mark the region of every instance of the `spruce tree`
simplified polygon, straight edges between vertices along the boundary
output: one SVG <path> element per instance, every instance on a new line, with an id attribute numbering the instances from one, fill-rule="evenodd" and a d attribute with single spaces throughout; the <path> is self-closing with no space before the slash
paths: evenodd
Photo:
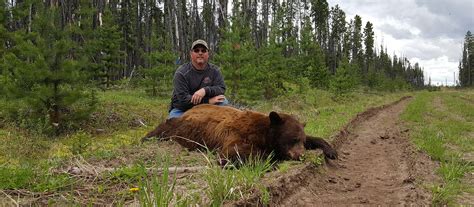
<path id="1" fill-rule="evenodd" d="M 297 63 L 296 68 L 300 70 L 300 76 L 309 79 L 310 85 L 314 87 L 325 88 L 328 86 L 329 76 L 328 71 L 325 64 L 325 58 L 324 53 L 317 42 L 314 37 L 313 31 L 309 17 L 306 17 L 304 21 L 303 26 L 301 33 L 301 38 L 300 42 L 301 50 L 301 54 L 298 59 Z"/>
<path id="2" fill-rule="evenodd" d="M 7 8 L 5 2 L 6 1 L 0 1 L 0 57 L 3 57 L 4 54 L 6 49 L 7 32 L 8 32 L 5 27 L 7 18 Z M 2 72 L 0 68 L 0 75 L 1 73 Z"/>
<path id="3" fill-rule="evenodd" d="M 42 2 L 35 5 L 38 11 L 37 17 L 32 21 L 31 32 L 25 29 L 16 31 L 11 42 L 12 46 L 2 60 L 1 65 L 6 69 L 3 77 L 5 82 L 6 96 L 13 106 L 9 112 L 11 119 L 15 119 L 20 126 L 48 133 L 58 134 L 62 131 L 77 127 L 81 120 L 85 119 L 91 111 L 95 103 L 93 92 L 87 91 L 85 83 L 88 77 L 82 72 L 84 68 L 74 57 L 74 51 L 79 49 L 70 38 L 71 27 L 61 28 L 59 8 L 55 6 L 47 7 L 42 7 Z"/>
<path id="4" fill-rule="evenodd" d="M 169 41 L 162 40 L 162 37 L 153 38 L 152 47 L 153 45 L 153 51 L 148 54 L 145 58 L 151 67 L 143 68 L 141 70 L 144 76 L 144 78 L 142 82 L 144 86 L 147 93 L 152 96 L 169 96 L 172 89 L 172 82 L 174 71 L 179 63 L 180 62 L 176 62 L 178 55 L 173 52 L 172 47 Z"/>
<path id="5" fill-rule="evenodd" d="M 261 91 L 260 96 L 266 99 L 272 99 L 282 94 L 284 90 L 283 83 L 290 77 L 288 74 L 289 72 L 287 67 L 286 69 L 286 60 L 283 56 L 283 49 L 282 45 L 274 41 L 272 41 L 273 37 L 270 37 L 270 43 L 264 47 L 261 47 L 258 51 L 256 60 L 255 64 L 259 66 L 254 70 L 255 76 L 255 83 L 260 83 L 258 87 Z M 271 36 L 273 36 L 272 31 L 270 36 Z"/>
<path id="6" fill-rule="evenodd" d="M 254 81 L 258 80 L 263 74 L 259 73 L 255 67 L 255 47 L 252 43 L 250 29 L 249 25 L 245 23 L 243 12 L 240 3 L 234 2 L 231 21 L 231 26 L 227 27 L 223 32 L 222 39 L 220 46 L 219 52 L 216 56 L 216 61 L 221 67 L 222 72 L 226 82 L 227 90 L 226 94 L 231 101 L 247 103 L 255 100 L 262 96 L 261 86 L 256 85 Z"/>
<path id="7" fill-rule="evenodd" d="M 5 1 L 0 1 L 0 61 L 2 61 L 7 49 L 6 47 L 9 33 L 6 29 L 5 27 L 7 20 L 7 9 Z M 3 76 L 4 70 L 4 66 L 0 65 L 0 76 L 0 85 L 3 86 L 5 85 Z M 0 97 L 4 97 L 5 89 L 4 87 L 0 87 Z M 1 114 L 0 117 L 1 119 Z"/>
<path id="8" fill-rule="evenodd" d="M 360 69 L 361 68 L 363 67 L 364 58 L 363 57 L 362 36 L 362 21 L 360 16 L 356 15 L 354 18 L 354 26 L 352 32 L 352 38 L 351 42 L 352 50 L 351 52 L 352 56 L 351 62 L 356 63 Z"/>
<path id="9" fill-rule="evenodd" d="M 94 30 L 94 34 L 95 41 L 93 42 L 95 51 L 91 54 L 95 54 L 94 59 L 96 62 L 96 70 L 95 72 L 96 78 L 99 78 L 101 86 L 105 88 L 110 88 L 115 80 L 118 80 L 123 77 L 121 73 L 124 69 L 123 65 L 119 61 L 126 55 L 120 48 L 120 44 L 123 40 L 118 26 L 114 23 L 112 14 L 107 8 L 102 16 L 102 24 L 98 28 Z"/>
<path id="10" fill-rule="evenodd" d="M 336 96 L 343 96 L 352 91 L 359 83 L 359 77 L 357 73 L 357 66 L 353 64 L 349 63 L 348 59 L 347 58 L 343 58 L 340 65 L 337 69 L 335 74 L 330 81 L 330 86 L 329 88 L 332 93 Z"/>
<path id="11" fill-rule="evenodd" d="M 329 5 L 327 1 L 328 0 L 311 0 L 312 15 L 315 27 L 316 35 L 317 40 L 320 45 L 322 49 L 326 51 L 328 46 L 329 23 Z"/>
<path id="12" fill-rule="evenodd" d="M 466 87 L 473 86 L 474 78 L 474 38 L 470 31 L 468 31 L 465 36 L 464 42 L 463 46 L 462 57 L 459 64 L 459 78 L 460 84 L 462 87 Z"/>
<path id="13" fill-rule="evenodd" d="M 285 10 L 286 12 L 285 5 L 274 5 L 274 19 L 271 28 L 269 42 L 267 46 L 262 48 L 258 51 L 257 65 L 261 66 L 259 72 L 264 73 L 259 77 L 263 77 L 257 81 L 261 82 L 264 90 L 263 94 L 265 99 L 271 99 L 277 97 L 285 90 L 284 85 L 285 81 L 291 82 L 290 79 L 292 78 L 290 74 L 293 68 L 288 68 L 288 60 L 285 55 L 288 54 L 285 46 L 288 44 L 285 37 L 286 37 L 288 29 L 286 25 Z"/>
<path id="14" fill-rule="evenodd" d="M 468 38 L 468 46 L 469 50 L 468 54 L 469 54 L 468 62 L 468 66 L 470 73 L 469 71 L 470 79 L 470 86 L 473 86 L 474 84 L 474 37 L 469 30 L 467 34 Z"/>
<path id="15" fill-rule="evenodd" d="M 364 39 L 365 51 L 364 58 L 365 60 L 363 74 L 366 75 L 369 73 L 371 68 L 374 68 L 372 67 L 373 63 L 374 49 L 374 36 L 373 25 L 372 23 L 368 21 L 364 29 Z"/>
<path id="16" fill-rule="evenodd" d="M 337 4 L 335 7 L 331 8 L 330 15 L 331 13 L 331 30 L 330 34 L 328 52 L 327 56 L 328 60 L 327 61 L 330 72 L 334 74 L 336 69 L 338 65 L 339 60 L 341 60 L 343 55 L 343 36 L 346 30 L 346 26 L 345 15 L 344 11 L 341 10 Z"/>

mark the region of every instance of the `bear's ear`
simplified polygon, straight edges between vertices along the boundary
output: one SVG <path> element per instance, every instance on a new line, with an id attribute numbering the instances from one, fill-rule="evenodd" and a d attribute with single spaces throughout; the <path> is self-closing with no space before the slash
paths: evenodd
<path id="1" fill-rule="evenodd" d="M 273 125 L 278 125 L 282 123 L 283 121 L 282 119 L 277 112 L 272 111 L 269 115 L 270 121 L 272 126 Z"/>

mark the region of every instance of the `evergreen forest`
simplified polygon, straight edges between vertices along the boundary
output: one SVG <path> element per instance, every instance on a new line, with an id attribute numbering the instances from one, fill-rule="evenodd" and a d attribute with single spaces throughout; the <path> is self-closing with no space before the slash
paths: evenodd
<path id="1" fill-rule="evenodd" d="M 138 0 L 1 0 L 0 8 L 0 96 L 4 101 L 1 118 L 24 128 L 39 127 L 58 134 L 67 130 L 80 128 L 81 120 L 87 120 L 99 100 L 96 95 L 98 91 L 126 88 L 142 88 L 151 96 L 170 97 L 174 70 L 189 59 L 190 44 L 197 39 L 204 39 L 209 43 L 211 50 L 211 62 L 220 66 L 226 81 L 228 98 L 233 102 L 250 105 L 256 100 L 270 100 L 287 93 L 304 93 L 309 87 L 331 91 L 336 98 L 356 89 L 391 91 L 419 89 L 424 86 L 423 68 L 417 63 L 411 63 L 408 58 L 389 53 L 389 49 L 383 45 L 375 45 L 374 23 L 368 21 L 364 22 L 361 16 L 348 17 L 338 5 L 329 5 L 326 0 L 289 0 L 285 1 L 269 0 L 254 1 L 202 0 Z M 460 66 L 461 74 L 465 74 L 467 66 L 463 61 Z M 461 79 L 461 85 L 472 84 L 471 79 Z"/>

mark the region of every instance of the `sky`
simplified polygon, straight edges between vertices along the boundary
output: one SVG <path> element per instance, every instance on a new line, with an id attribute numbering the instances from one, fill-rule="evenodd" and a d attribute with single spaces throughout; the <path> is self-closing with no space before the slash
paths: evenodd
<path id="1" fill-rule="evenodd" d="M 349 22 L 357 14 L 362 18 L 363 28 L 367 21 L 373 22 L 377 49 L 382 44 L 387 48 L 388 54 L 407 57 L 412 65 L 418 62 L 424 70 L 425 80 L 426 84 L 431 76 L 431 85 L 454 85 L 454 79 L 458 80 L 458 67 L 462 52 L 464 38 L 468 30 L 474 33 L 474 0 L 359 0 L 327 0 L 330 7 L 337 5 L 346 13 L 346 20 Z"/>

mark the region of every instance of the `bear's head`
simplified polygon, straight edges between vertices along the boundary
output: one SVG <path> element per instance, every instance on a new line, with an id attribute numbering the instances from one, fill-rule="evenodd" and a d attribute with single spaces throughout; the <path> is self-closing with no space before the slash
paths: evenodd
<path id="1" fill-rule="evenodd" d="M 273 142 L 273 147 L 275 151 L 276 155 L 279 159 L 289 159 L 296 160 L 300 158 L 303 154 L 305 150 L 304 144 L 306 140 L 306 136 L 304 130 L 304 125 L 301 123 L 294 117 L 290 115 L 276 112 L 272 112 L 269 114 L 270 124 L 270 128 L 271 138 Z"/>

